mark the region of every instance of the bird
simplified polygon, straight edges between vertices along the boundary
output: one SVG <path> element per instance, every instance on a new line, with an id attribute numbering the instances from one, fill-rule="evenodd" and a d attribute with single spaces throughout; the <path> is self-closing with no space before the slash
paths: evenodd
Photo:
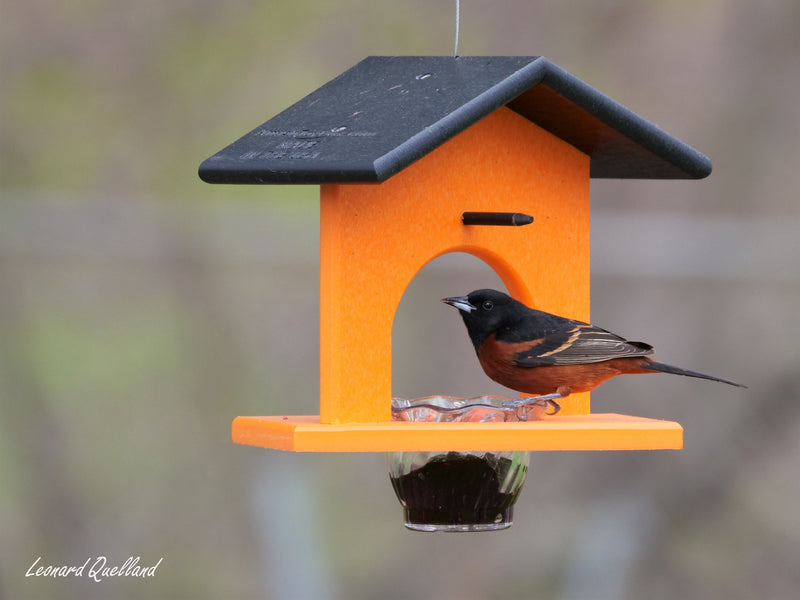
<path id="1" fill-rule="evenodd" d="M 504 386 L 521 393 L 551 399 L 557 411 L 555 399 L 566 398 L 569 394 L 591 391 L 612 377 L 624 374 L 667 373 L 715 381 L 742 388 L 747 386 L 725 379 L 655 361 L 649 357 L 655 351 L 650 344 L 629 340 L 597 326 L 531 308 L 502 292 L 490 289 L 478 289 L 465 296 L 444 298 L 440 301 L 459 309 L 481 366 L 488 377 Z"/>

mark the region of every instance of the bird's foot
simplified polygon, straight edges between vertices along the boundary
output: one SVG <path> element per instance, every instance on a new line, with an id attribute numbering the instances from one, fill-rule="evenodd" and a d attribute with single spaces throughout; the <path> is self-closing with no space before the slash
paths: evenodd
<path id="1" fill-rule="evenodd" d="M 517 408 L 516 413 L 520 421 L 527 421 L 527 408 L 533 405 L 542 406 L 543 403 L 547 408 L 545 414 L 549 416 L 557 414 L 561 409 L 560 404 L 555 400 L 567 397 L 558 392 L 554 393 L 536 396 L 529 396 L 507 401 L 502 404 L 505 407 Z"/>

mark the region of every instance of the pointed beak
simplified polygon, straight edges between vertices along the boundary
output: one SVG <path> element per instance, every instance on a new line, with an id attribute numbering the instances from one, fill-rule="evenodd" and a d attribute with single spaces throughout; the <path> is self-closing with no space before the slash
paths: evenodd
<path id="1" fill-rule="evenodd" d="M 461 297 L 453 297 L 443 298 L 441 301 L 452 306 L 453 306 L 463 312 L 470 313 L 477 308 L 469 302 L 468 297 L 463 296 Z"/>

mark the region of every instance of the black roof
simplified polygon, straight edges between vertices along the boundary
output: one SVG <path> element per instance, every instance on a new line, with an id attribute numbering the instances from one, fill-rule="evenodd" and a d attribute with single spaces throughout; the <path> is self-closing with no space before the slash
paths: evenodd
<path id="1" fill-rule="evenodd" d="M 368 57 L 202 163 L 198 174 L 208 183 L 261 184 L 295 183 L 302 184 L 382 182 L 503 105 L 591 156 L 590 171 L 593 178 L 694 179 L 706 177 L 712 169 L 708 158 L 542 57 L 405 57 Z"/>

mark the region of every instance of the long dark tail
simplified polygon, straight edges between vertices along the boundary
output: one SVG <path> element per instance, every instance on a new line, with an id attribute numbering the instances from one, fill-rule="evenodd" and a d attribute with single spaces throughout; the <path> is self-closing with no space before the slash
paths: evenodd
<path id="1" fill-rule="evenodd" d="M 728 380 L 705 374 L 662 363 L 650 360 L 646 364 L 641 366 L 645 369 L 657 372 L 680 375 L 697 378 L 715 381 L 742 388 L 747 388 L 747 386 Z"/>

